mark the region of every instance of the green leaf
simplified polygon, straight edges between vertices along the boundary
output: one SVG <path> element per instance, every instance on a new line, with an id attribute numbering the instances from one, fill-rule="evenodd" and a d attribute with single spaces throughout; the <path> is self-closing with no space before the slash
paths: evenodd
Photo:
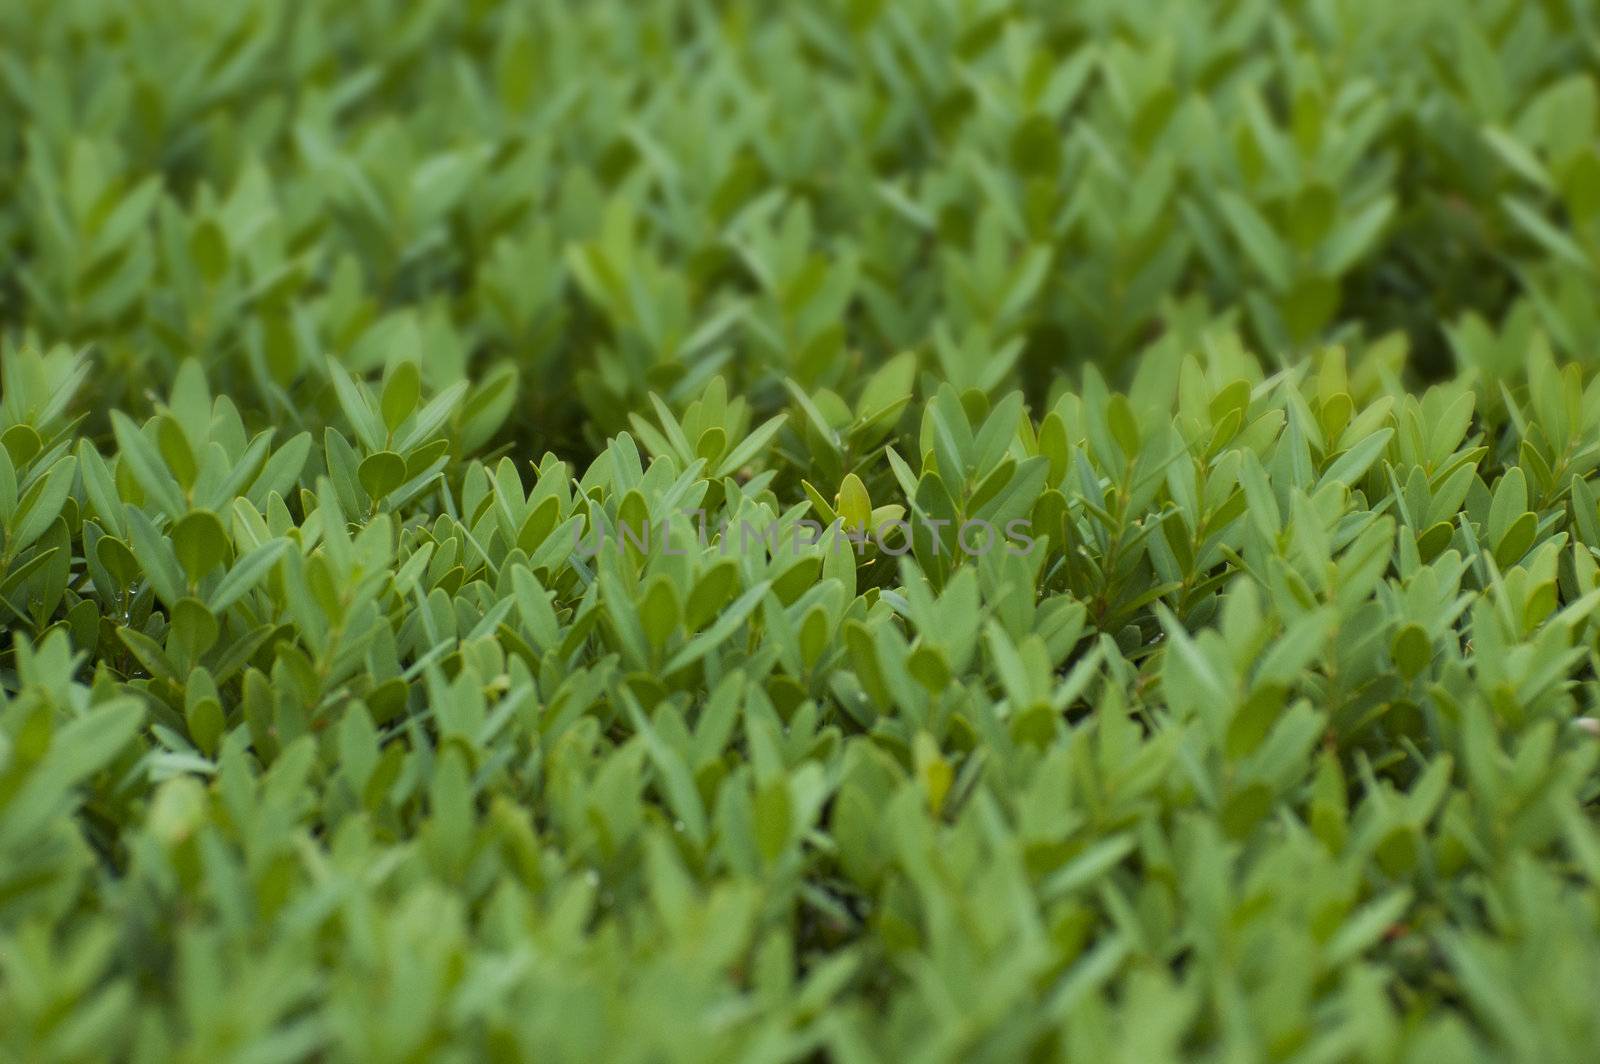
<path id="1" fill-rule="evenodd" d="M 289 546 L 287 540 L 273 539 L 261 544 L 238 559 L 220 581 L 209 597 L 210 608 L 219 615 L 257 586 L 273 568 Z"/>
<path id="2" fill-rule="evenodd" d="M 1434 656 L 1432 644 L 1425 630 L 1415 623 L 1408 623 L 1397 630 L 1391 641 L 1390 650 L 1392 658 L 1404 677 L 1413 678 L 1420 674 L 1431 662 Z"/>
<path id="3" fill-rule="evenodd" d="M 429 440 L 452 415 L 466 393 L 469 384 L 459 380 L 430 401 L 413 417 L 405 431 L 399 435 L 392 449 L 404 455 Z"/>
<path id="4" fill-rule="evenodd" d="M 190 256 L 202 278 L 209 284 L 217 284 L 226 277 L 229 266 L 229 250 L 226 236 L 219 225 L 209 217 L 200 220 L 191 233 L 189 245 Z"/>
<path id="5" fill-rule="evenodd" d="M 358 477 L 362 486 L 374 501 L 382 500 L 406 481 L 406 461 L 397 453 L 390 451 L 378 451 L 362 461 L 358 469 Z"/>
<path id="6" fill-rule="evenodd" d="M 191 585 L 197 584 L 214 569 L 226 562 L 231 553 L 231 543 L 218 516 L 210 511 L 198 510 L 187 514 L 174 525 L 171 532 L 171 540 L 174 554 L 185 572 Z"/>
<path id="7" fill-rule="evenodd" d="M 746 591 L 724 609 L 711 626 L 691 639 L 668 662 L 664 669 L 667 674 L 679 671 L 697 662 L 712 650 L 728 640 L 750 615 L 770 588 L 770 581 L 762 581 Z"/>
<path id="8" fill-rule="evenodd" d="M 385 436 L 382 424 L 374 411 L 364 386 L 357 382 L 339 362 L 330 359 L 327 364 L 329 377 L 334 386 L 335 393 L 348 425 L 367 449 L 372 452 L 380 449 L 384 446 Z"/>
<path id="9" fill-rule="evenodd" d="M 168 537 L 161 535 L 141 510 L 129 506 L 126 511 L 131 539 L 132 553 L 157 596 L 170 606 L 182 596 L 185 585 L 184 571 L 174 553 Z"/>
<path id="10" fill-rule="evenodd" d="M 394 433 L 415 410 L 421 394 L 421 384 L 420 373 L 416 363 L 408 360 L 397 363 L 383 385 L 380 404 L 383 421 L 389 433 Z"/>
<path id="11" fill-rule="evenodd" d="M 1224 190 L 1218 194 L 1218 203 L 1227 222 L 1251 263 L 1273 290 L 1284 291 L 1290 286 L 1292 268 L 1290 254 L 1287 248 L 1262 215 L 1249 201 L 1231 190 Z"/>
<path id="12" fill-rule="evenodd" d="M 867 530 L 871 520 L 872 506 L 866 490 L 860 479 L 854 473 L 845 475 L 836 498 L 835 512 L 843 521 L 846 528 L 856 531 Z"/>
<path id="13" fill-rule="evenodd" d="M 176 520 L 185 512 L 185 505 L 175 478 L 158 450 L 130 419 L 119 411 L 112 411 L 111 419 L 119 451 L 119 458 L 128 468 L 148 499 L 170 518 Z"/>
<path id="14" fill-rule="evenodd" d="M 1136 844 L 1132 836 L 1124 834 L 1109 837 L 1095 842 L 1045 879 L 1040 888 L 1040 896 L 1047 900 L 1063 897 L 1090 885 L 1105 876 L 1134 851 Z"/>
<path id="15" fill-rule="evenodd" d="M 1367 904 L 1346 921 L 1324 947 L 1323 953 L 1325 964 L 1340 965 L 1351 960 L 1376 943 L 1386 930 L 1398 921 L 1411 905 L 1412 892 L 1401 888 Z"/>
<path id="16" fill-rule="evenodd" d="M 74 457 L 65 457 L 53 464 L 48 473 L 23 494 L 15 509 L 6 546 L 8 552 L 14 555 L 34 543 L 58 518 L 73 485 L 77 462 Z"/>

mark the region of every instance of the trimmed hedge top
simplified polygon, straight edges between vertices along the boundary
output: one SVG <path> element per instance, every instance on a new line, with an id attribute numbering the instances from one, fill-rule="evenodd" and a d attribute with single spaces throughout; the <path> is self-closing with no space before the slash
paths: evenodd
<path id="1" fill-rule="evenodd" d="M 0 246 L 0 1060 L 910 1060 L 1587 1061 L 1600 1041 L 1600 775 L 1600 380 L 1587 367 L 1599 345 L 1600 192 L 1594 14 L 1585 3 L 816 3 L 362 3 L 116 4 L 0 5 Z"/>

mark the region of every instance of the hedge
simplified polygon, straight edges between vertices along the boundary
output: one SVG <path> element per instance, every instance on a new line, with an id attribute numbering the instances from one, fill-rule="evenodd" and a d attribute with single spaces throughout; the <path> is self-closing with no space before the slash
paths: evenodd
<path id="1" fill-rule="evenodd" d="M 1600 375 L 1600 14 L 1585 0 L 1232 0 L 640 2 L 14 0 L 0 18 L 0 1060 L 201 1061 L 1589 1061 L 1600 1044 Z"/>

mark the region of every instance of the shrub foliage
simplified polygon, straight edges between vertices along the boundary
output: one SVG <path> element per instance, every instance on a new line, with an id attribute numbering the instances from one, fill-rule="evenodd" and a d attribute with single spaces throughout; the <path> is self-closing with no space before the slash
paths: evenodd
<path id="1" fill-rule="evenodd" d="M 1587 1060 L 1600 1042 L 1600 748 L 1600 377 L 1597 17 L 1586 2 L 1240 2 L 590 3 L 17 3 L 0 4 L 0 1049 L 4 1060 L 1242 1060 L 1278 1061 Z M 1028 550 L 966 536 L 975 523 L 1028 530 Z M 813 542 L 804 521 L 869 535 Z"/>

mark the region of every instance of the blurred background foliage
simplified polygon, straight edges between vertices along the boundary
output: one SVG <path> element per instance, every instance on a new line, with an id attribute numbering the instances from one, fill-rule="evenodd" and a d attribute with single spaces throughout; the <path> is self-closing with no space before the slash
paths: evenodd
<path id="1" fill-rule="evenodd" d="M 394 1 L 15 0 L 0 9 L 0 315 L 6 346 L 93 345 L 107 402 L 137 411 L 193 355 L 216 386 L 265 419 L 313 427 L 330 390 L 325 351 L 357 373 L 416 358 L 431 389 L 470 379 L 468 442 L 593 455 L 654 390 L 681 407 L 717 372 L 763 413 L 788 405 L 781 381 L 840 391 L 901 350 L 960 387 L 1022 387 L 1035 403 L 1088 362 L 1126 385 L 1142 350 L 1163 335 L 1231 322 L 1275 365 L 1328 340 L 1356 344 L 1399 331 L 1413 380 L 1448 375 L 1478 332 L 1525 326 L 1547 333 L 1559 354 L 1588 361 L 1600 344 L 1592 287 L 1600 260 L 1600 164 L 1594 60 L 1600 17 L 1586 0 L 1300 0 L 1019 2 L 1015 0 L 834 0 L 802 5 L 664 0 L 570 4 Z"/>

